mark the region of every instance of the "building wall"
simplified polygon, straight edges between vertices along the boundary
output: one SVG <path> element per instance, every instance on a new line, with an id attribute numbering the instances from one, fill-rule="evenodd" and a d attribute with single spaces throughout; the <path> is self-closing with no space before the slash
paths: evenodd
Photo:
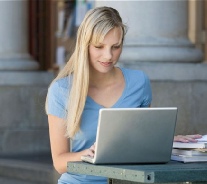
<path id="1" fill-rule="evenodd" d="M 1 90 L 0 97 L 0 140 L 0 157 L 7 157 L 37 155 L 50 155 L 50 149 L 48 129 L 47 117 L 45 113 L 44 105 L 48 87 L 50 83 L 54 77 L 53 73 L 49 72 L 43 72 L 37 71 L 35 72 L 0 72 L 0 92 Z"/>

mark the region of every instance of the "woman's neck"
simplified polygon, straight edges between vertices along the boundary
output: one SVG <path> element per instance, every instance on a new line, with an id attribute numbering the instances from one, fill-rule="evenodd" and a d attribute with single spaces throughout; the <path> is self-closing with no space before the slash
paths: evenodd
<path id="1" fill-rule="evenodd" d="M 115 67 L 109 72 L 104 74 L 99 72 L 94 71 L 90 71 L 89 83 L 89 87 L 94 88 L 103 88 L 112 84 L 116 81 L 117 75 L 118 72 L 116 67 Z"/>

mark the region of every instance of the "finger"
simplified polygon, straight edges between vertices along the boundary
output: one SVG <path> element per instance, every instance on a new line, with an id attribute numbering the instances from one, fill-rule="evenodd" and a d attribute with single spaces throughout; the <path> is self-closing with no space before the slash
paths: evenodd
<path id="1" fill-rule="evenodd" d="M 180 137 L 175 137 L 174 140 L 176 142 L 189 142 L 189 141 Z"/>
<path id="2" fill-rule="evenodd" d="M 185 135 L 188 137 L 195 139 L 201 138 L 203 136 L 199 134 L 194 134 L 196 135 Z"/>
<path id="3" fill-rule="evenodd" d="M 185 139 L 189 141 L 190 142 L 197 142 L 197 141 L 194 137 L 190 137 L 186 136 L 182 138 Z"/>
<path id="4" fill-rule="evenodd" d="M 174 140 L 174 141 L 181 142 L 186 142 L 184 143 L 189 142 L 190 142 L 190 139 L 192 139 L 186 136 L 179 135 L 175 137 Z"/>
<path id="5" fill-rule="evenodd" d="M 88 154 L 86 155 L 93 157 L 94 157 L 94 150 L 90 149 L 88 149 Z"/>
<path id="6" fill-rule="evenodd" d="M 95 151 L 95 145 L 93 145 L 89 148 L 94 151 Z"/>
<path id="7" fill-rule="evenodd" d="M 180 142 L 184 142 L 186 143 L 191 142 L 187 139 L 183 138 L 179 138 L 178 141 Z"/>
<path id="8" fill-rule="evenodd" d="M 193 138 L 189 138 L 188 141 L 191 142 L 197 142 L 197 140 Z"/>

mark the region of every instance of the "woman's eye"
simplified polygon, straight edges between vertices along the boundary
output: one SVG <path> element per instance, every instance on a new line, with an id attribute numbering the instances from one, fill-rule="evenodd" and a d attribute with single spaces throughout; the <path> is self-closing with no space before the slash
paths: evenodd
<path id="1" fill-rule="evenodd" d="M 117 46 L 113 46 L 113 49 L 118 49 L 122 46 L 119 45 Z"/>
<path id="2" fill-rule="evenodd" d="M 98 49 L 104 48 L 103 47 L 103 46 L 93 46 Z"/>

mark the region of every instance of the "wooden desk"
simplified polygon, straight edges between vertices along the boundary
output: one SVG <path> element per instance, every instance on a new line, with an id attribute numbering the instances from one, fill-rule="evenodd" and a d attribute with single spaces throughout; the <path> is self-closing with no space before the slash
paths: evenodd
<path id="1" fill-rule="evenodd" d="M 101 176 L 109 178 L 108 183 L 126 184 L 141 183 L 164 183 L 195 182 L 202 182 L 207 183 L 207 163 L 190 163 L 186 164 L 172 161 L 170 163 L 164 164 L 139 165 L 96 165 L 90 164 L 83 162 L 68 162 L 68 172 L 80 174 L 92 175 Z"/>

